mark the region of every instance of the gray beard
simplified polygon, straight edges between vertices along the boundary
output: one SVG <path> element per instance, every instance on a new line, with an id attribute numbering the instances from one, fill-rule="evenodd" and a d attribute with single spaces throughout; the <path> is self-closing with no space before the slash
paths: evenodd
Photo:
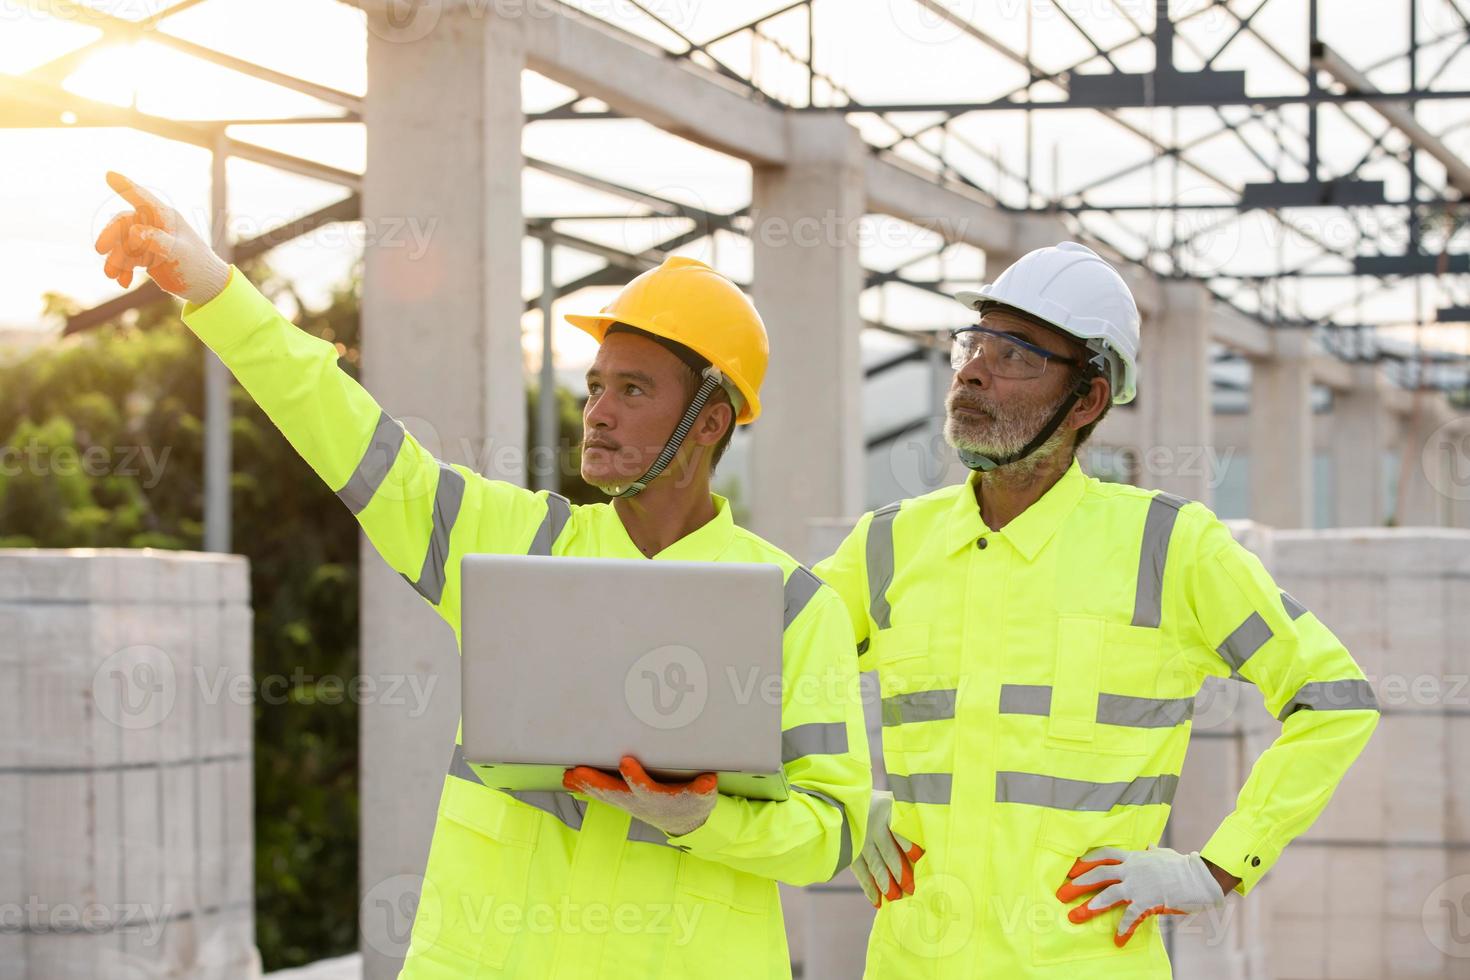
<path id="1" fill-rule="evenodd" d="M 1061 400 L 1047 406 L 1012 411 L 1000 406 L 991 406 L 984 409 L 992 415 L 989 420 L 978 424 L 959 419 L 952 412 L 952 396 L 948 401 L 944 438 L 952 448 L 991 457 L 1005 457 L 1020 451 L 1033 439 L 1061 404 Z M 1059 426 L 1039 447 L 1025 458 L 1005 465 L 1006 475 L 1024 478 L 1032 474 L 1062 446 L 1066 438 L 1065 429 Z"/>

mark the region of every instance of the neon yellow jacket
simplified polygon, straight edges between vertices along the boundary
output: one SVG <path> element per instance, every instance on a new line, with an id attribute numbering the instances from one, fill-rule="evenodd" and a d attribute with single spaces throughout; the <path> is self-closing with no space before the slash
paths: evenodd
<path id="1" fill-rule="evenodd" d="M 658 560 L 766 562 L 783 567 L 786 585 L 782 704 L 784 769 L 794 790 L 784 802 L 758 802 L 722 795 L 704 826 L 672 839 L 616 808 L 567 793 L 508 793 L 489 789 L 466 766 L 459 745 L 445 747 L 446 775 L 404 978 L 519 977 L 685 978 L 731 976 L 790 977 L 790 966 L 775 880 L 800 885 L 831 878 L 849 864 L 864 831 L 871 777 L 848 620 L 838 596 L 787 555 L 734 524 L 726 501 L 716 495 L 717 517 L 656 556 Z M 460 558 L 470 552 L 641 558 L 610 505 L 572 506 L 559 496 L 486 479 L 465 467 L 437 461 L 340 368 L 335 345 L 296 329 L 233 266 L 226 290 L 203 306 L 185 304 L 183 320 L 214 351 L 320 477 L 342 497 L 384 559 L 419 591 L 460 637 Z"/>
<path id="2" fill-rule="evenodd" d="M 882 695 L 883 751 L 895 802 L 893 827 L 927 850 L 915 867 L 915 897 L 883 905 L 870 936 L 866 971 L 874 978 L 1045 977 L 1167 978 L 1171 972 L 1155 916 L 1148 918 L 1122 950 L 1111 941 L 1121 910 L 1075 926 L 1055 894 L 1075 859 L 1096 845 L 1141 849 L 1159 842 L 1187 750 L 1195 695 L 1206 677 L 1237 675 L 1258 687 L 1283 731 L 1256 762 L 1236 805 L 1208 842 L 1177 842 L 1239 877 L 1241 895 L 1253 888 L 1288 843 L 1312 824 L 1378 723 L 1374 693 L 1348 652 L 1317 618 L 1276 586 L 1262 566 L 1201 503 L 1086 477 L 1075 463 L 1042 498 L 998 532 L 983 525 L 972 480 L 869 513 L 817 572 L 843 596 L 859 639 L 860 669 L 878 669 Z"/>

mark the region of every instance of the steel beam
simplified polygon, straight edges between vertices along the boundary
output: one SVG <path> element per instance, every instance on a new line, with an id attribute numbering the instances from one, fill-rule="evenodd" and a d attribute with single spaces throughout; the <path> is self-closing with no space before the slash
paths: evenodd
<path id="1" fill-rule="evenodd" d="M 1374 110 L 1402 133 L 1416 147 L 1432 156 L 1444 166 L 1448 182 L 1463 194 L 1470 194 L 1470 167 L 1463 159 L 1417 121 L 1410 106 L 1404 104 L 1405 96 L 1400 95 L 1391 100 L 1385 97 L 1370 80 L 1324 43 L 1319 41 L 1313 48 L 1311 60 L 1313 66 L 1329 74 L 1346 88 L 1349 94 L 1375 96 L 1375 100 L 1369 103 Z M 1426 97 L 1424 93 L 1408 94 L 1409 99 Z M 1462 98 L 1470 93 L 1461 93 Z"/>

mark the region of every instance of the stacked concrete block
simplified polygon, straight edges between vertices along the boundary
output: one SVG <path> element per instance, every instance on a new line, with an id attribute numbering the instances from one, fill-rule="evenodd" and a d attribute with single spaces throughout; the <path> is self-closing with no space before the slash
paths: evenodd
<path id="1" fill-rule="evenodd" d="M 1463 640 L 1470 600 L 1470 535 L 1462 531 L 1412 528 L 1276 533 L 1276 579 L 1338 634 L 1375 686 L 1383 713 L 1377 732 L 1317 823 L 1293 846 L 1258 891 L 1273 923 L 1268 947 L 1274 964 L 1292 968 L 1274 975 L 1309 978 L 1470 977 L 1470 877 L 1458 877 L 1470 839 L 1464 819 L 1465 774 L 1470 771 L 1470 756 L 1463 748 L 1470 709 L 1470 648 Z"/>
<path id="2" fill-rule="evenodd" d="M 260 968 L 253 941 L 252 690 L 247 565 L 238 557 L 161 551 L 0 549 L 0 843 L 0 980 L 175 977 L 196 979 L 253 976 Z"/>
<path id="3" fill-rule="evenodd" d="M 1171 948 L 1177 975 L 1292 978 L 1470 977 L 1470 793 L 1463 775 L 1470 771 L 1470 649 L 1463 641 L 1470 618 L 1470 534 L 1422 529 L 1393 530 L 1275 531 L 1242 523 L 1233 527 L 1239 539 L 1261 556 L 1279 583 L 1334 631 L 1373 682 L 1385 711 L 1378 730 L 1315 825 L 1291 846 L 1250 898 L 1232 901 L 1222 939 L 1189 930 L 1190 919 L 1172 924 Z M 1197 705 L 1195 734 L 1166 839 L 1177 848 L 1197 848 L 1228 809 L 1250 766 L 1281 729 L 1262 709 L 1259 691 L 1233 682 L 1210 682 Z"/>
<path id="4" fill-rule="evenodd" d="M 1445 702 L 1447 733 L 1447 811 L 1446 829 L 1449 864 L 1448 877 L 1442 890 L 1427 902 L 1444 915 L 1441 926 L 1445 933 L 1452 960 L 1449 975 L 1456 980 L 1470 980 L 1470 569 L 1468 565 L 1470 548 L 1466 548 L 1447 582 L 1445 625 L 1449 656 Z"/>

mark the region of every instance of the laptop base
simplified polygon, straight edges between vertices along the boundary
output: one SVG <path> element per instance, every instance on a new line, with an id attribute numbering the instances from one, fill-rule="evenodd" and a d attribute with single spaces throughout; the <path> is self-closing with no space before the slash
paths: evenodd
<path id="1" fill-rule="evenodd" d="M 502 790 L 568 792 L 561 782 L 567 767 L 558 765 L 468 763 L 487 786 Z M 718 789 L 721 794 L 763 801 L 785 801 L 789 795 L 789 786 L 784 770 L 772 773 L 718 772 Z M 678 781 L 691 779 L 700 773 L 695 770 L 649 769 L 649 774 L 660 780 Z"/>

